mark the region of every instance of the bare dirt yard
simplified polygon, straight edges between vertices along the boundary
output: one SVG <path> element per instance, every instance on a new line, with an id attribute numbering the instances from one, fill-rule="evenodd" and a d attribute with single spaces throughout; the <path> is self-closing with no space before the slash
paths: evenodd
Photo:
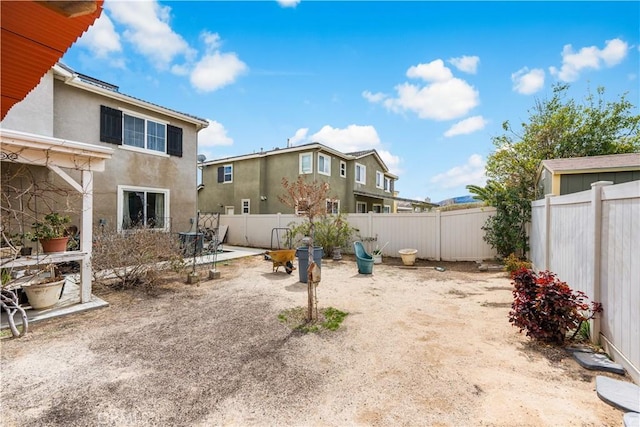
<path id="1" fill-rule="evenodd" d="M 272 272 L 272 264 L 259 256 L 231 261 L 218 267 L 222 279 L 201 282 L 198 286 L 184 283 L 185 277 L 165 283 L 150 297 L 140 291 L 116 292 L 98 288 L 95 293 L 110 303 L 110 307 L 30 325 L 32 330 L 25 338 L 1 340 L 1 425 L 85 426 L 100 425 L 135 426 L 158 425 L 194 426 L 621 426 L 622 413 L 601 401 L 595 393 L 595 372 L 582 369 L 565 350 L 535 345 L 508 323 L 511 295 L 510 281 L 504 272 L 478 272 L 475 263 L 422 263 L 415 269 L 400 268 L 398 260 L 386 259 L 384 265 L 376 265 L 372 276 L 358 275 L 354 259 L 322 260 L 322 280 L 318 289 L 320 308 L 333 307 L 349 313 L 338 330 L 304 334 L 293 330 L 277 318 L 283 310 L 306 305 L 306 284 L 298 283 L 298 273 Z M 433 269 L 434 264 L 447 267 L 443 273 Z"/>

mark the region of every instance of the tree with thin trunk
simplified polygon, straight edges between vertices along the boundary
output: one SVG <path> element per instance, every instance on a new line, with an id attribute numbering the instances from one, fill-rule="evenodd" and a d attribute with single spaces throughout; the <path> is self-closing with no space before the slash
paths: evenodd
<path id="1" fill-rule="evenodd" d="M 306 218 L 310 224 L 309 230 L 308 255 L 309 259 L 308 263 L 310 272 L 315 265 L 313 258 L 314 250 L 314 245 L 313 241 L 314 233 L 314 224 L 315 220 L 326 215 L 327 211 L 327 200 L 330 187 L 328 183 L 315 181 L 308 182 L 301 174 L 296 181 L 292 182 L 285 178 L 281 179 L 285 194 L 278 196 L 279 201 L 285 205 L 294 209 L 297 214 Z M 317 295 L 316 291 L 317 281 L 312 280 L 312 276 L 308 276 L 307 284 L 308 294 L 308 300 L 307 321 L 310 322 L 318 319 L 317 300 Z"/>

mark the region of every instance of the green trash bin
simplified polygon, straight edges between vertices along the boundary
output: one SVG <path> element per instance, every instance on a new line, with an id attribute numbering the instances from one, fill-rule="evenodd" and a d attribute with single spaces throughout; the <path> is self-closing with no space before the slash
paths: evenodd
<path id="1" fill-rule="evenodd" d="M 296 250 L 296 256 L 298 260 L 299 281 L 303 283 L 307 283 L 308 279 L 307 270 L 309 266 L 308 257 L 308 247 L 298 247 Z M 320 246 L 314 246 L 313 258 L 314 262 L 321 269 L 321 262 L 323 255 L 323 248 Z"/>

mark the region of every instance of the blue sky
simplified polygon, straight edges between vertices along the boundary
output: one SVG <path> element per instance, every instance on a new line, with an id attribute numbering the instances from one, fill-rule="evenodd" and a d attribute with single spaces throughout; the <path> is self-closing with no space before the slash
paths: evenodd
<path id="1" fill-rule="evenodd" d="M 536 100 L 549 98 L 554 83 L 570 83 L 569 96 L 579 101 L 600 86 L 606 87 L 606 99 L 613 100 L 626 93 L 638 114 L 640 58 L 640 2 L 509 2 L 255 1 L 105 1 L 102 16 L 65 55 L 61 61 L 77 71 L 117 85 L 123 93 L 209 120 L 211 125 L 199 134 L 200 152 L 211 159 L 251 153 L 294 144 L 320 142 L 343 152 L 375 148 L 393 173 L 399 176 L 396 186 L 400 197 L 435 201 L 466 194 L 466 184 L 483 185 L 485 159 L 493 151 L 492 138 L 503 133 L 502 123 L 508 119 L 514 126 L 527 120 Z"/>

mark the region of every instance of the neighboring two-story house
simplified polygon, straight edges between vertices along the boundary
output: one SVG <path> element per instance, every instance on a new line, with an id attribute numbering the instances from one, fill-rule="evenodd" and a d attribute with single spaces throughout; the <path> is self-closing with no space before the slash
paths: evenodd
<path id="1" fill-rule="evenodd" d="M 162 230 L 185 231 L 189 229 L 197 208 L 196 182 L 197 132 L 209 125 L 207 120 L 166 108 L 120 93 L 118 87 L 76 72 L 61 64 L 56 64 L 42 79 L 37 87 L 21 102 L 12 108 L 1 123 L 3 132 L 21 132 L 36 138 L 40 136 L 113 148 L 112 157 L 105 163 L 104 172 L 95 175 L 93 185 L 93 226 L 104 225 L 120 230 L 138 226 L 146 226 Z M 52 171 L 44 168 L 40 172 L 56 179 Z M 78 171 L 68 170 L 69 175 L 73 177 Z"/>
<path id="2" fill-rule="evenodd" d="M 343 153 L 319 143 L 311 143 L 303 145 L 208 161 L 202 163 L 202 183 L 198 191 L 198 207 L 201 212 L 219 212 L 225 214 L 259 214 L 292 213 L 293 209 L 280 202 L 278 197 L 283 195 L 282 179 L 286 178 L 292 183 L 302 174 L 311 181 L 328 182 L 330 187 L 327 209 L 328 213 L 365 213 L 371 211 L 381 213 L 394 213 L 394 184 L 398 177 L 390 172 L 376 150 L 371 150 L 349 153 Z"/>

